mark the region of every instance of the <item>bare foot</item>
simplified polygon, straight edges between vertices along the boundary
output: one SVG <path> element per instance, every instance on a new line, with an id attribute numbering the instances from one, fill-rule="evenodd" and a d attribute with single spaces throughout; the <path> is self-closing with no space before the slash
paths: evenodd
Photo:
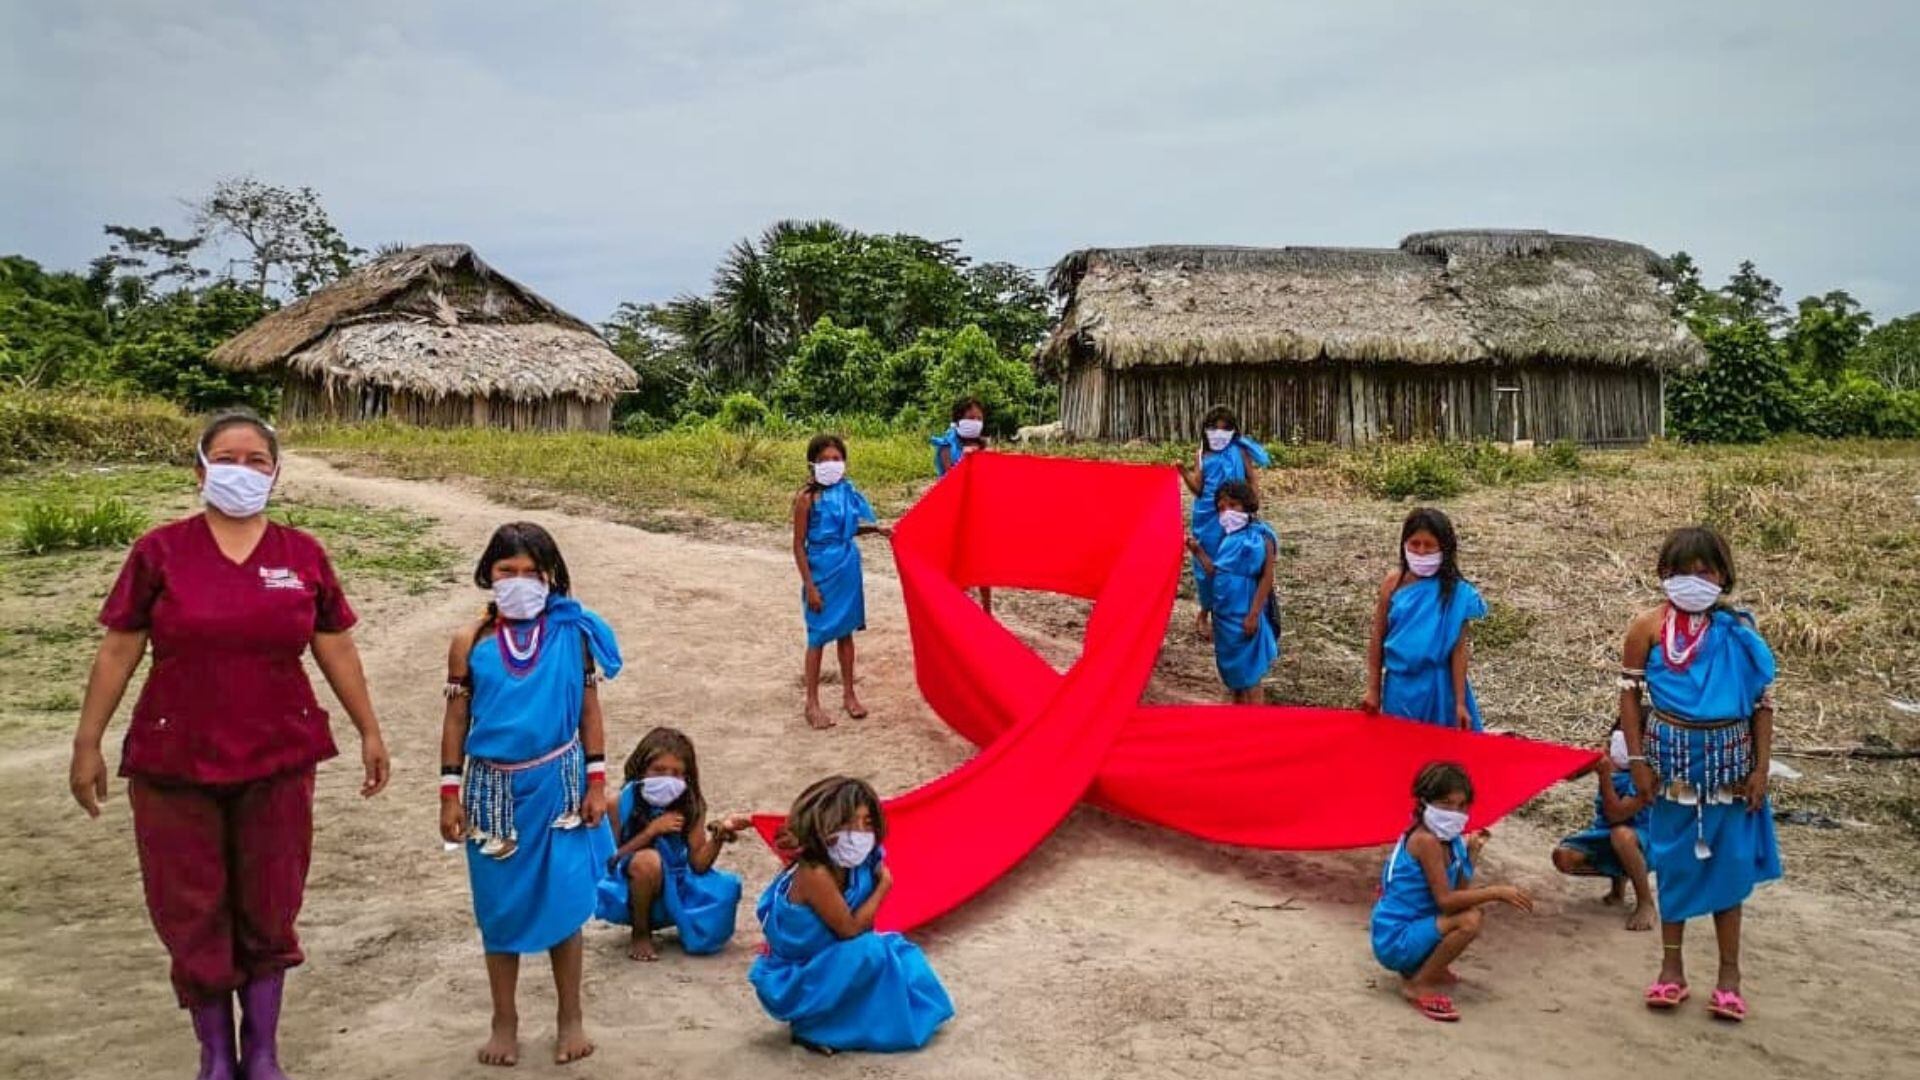
<path id="1" fill-rule="evenodd" d="M 1654 906 L 1640 901 L 1629 915 L 1626 921 L 1626 929 L 1633 931 L 1650 931 L 1656 923 L 1657 915 Z"/>
<path id="2" fill-rule="evenodd" d="M 554 1054 L 555 1063 L 563 1065 L 584 1059 L 594 1052 L 595 1046 L 587 1037 L 582 1019 L 572 1019 L 559 1021 Z"/>
<path id="3" fill-rule="evenodd" d="M 1444 985 L 1456 985 L 1461 982 L 1461 978 L 1453 968 L 1449 967 L 1442 972 L 1440 980 Z"/>
<path id="4" fill-rule="evenodd" d="M 632 936 L 628 955 L 631 960 L 643 962 L 653 962 L 659 960 L 659 955 L 656 949 L 651 933 L 643 933 L 635 932 Z"/>
<path id="5" fill-rule="evenodd" d="M 868 716 L 868 712 L 855 695 L 850 691 L 843 697 L 843 705 L 850 718 L 857 720 L 864 719 Z"/>
<path id="6" fill-rule="evenodd" d="M 509 1067 L 517 1065 L 519 1050 L 517 1035 L 517 1018 L 500 1019 L 496 1018 L 493 1022 L 489 1040 L 478 1052 L 478 1060 L 482 1065 Z"/>
<path id="7" fill-rule="evenodd" d="M 1202 611 L 1197 617 L 1195 628 L 1196 635 L 1201 641 L 1210 643 L 1212 639 L 1212 631 L 1211 622 L 1206 612 Z"/>
<path id="8" fill-rule="evenodd" d="M 1601 898 L 1601 902 L 1606 905 L 1622 905 L 1625 900 L 1625 884 L 1624 880 L 1616 878 L 1611 883 L 1609 892 Z"/>
<path id="9" fill-rule="evenodd" d="M 805 716 L 810 727 L 817 730 L 821 730 L 833 727 L 837 723 L 816 703 L 807 705 Z"/>

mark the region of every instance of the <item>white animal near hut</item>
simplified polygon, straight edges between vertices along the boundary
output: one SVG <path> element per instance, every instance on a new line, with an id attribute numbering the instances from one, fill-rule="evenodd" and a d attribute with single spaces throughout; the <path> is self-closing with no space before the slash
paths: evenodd
<path id="1" fill-rule="evenodd" d="M 1057 421 L 1049 424 L 1024 426 L 1017 428 L 1013 440 L 1019 444 L 1046 444 L 1065 441 L 1065 431 L 1062 423 Z"/>

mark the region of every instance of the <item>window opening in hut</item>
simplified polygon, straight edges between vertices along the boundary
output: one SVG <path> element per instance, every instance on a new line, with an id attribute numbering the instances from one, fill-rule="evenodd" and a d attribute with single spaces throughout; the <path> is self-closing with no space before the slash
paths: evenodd
<path id="1" fill-rule="evenodd" d="M 1498 417 L 1504 413 L 1508 420 L 1508 437 L 1507 441 L 1510 446 L 1519 443 L 1519 410 L 1521 386 L 1496 386 L 1496 408 L 1495 431 L 1499 428 Z"/>

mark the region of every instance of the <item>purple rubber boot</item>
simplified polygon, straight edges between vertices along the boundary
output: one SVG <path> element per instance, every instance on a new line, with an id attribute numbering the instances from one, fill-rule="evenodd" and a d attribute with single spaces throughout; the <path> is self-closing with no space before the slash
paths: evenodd
<path id="1" fill-rule="evenodd" d="M 216 1001 L 193 1006 L 189 1011 L 193 1027 L 199 1042 L 201 1054 L 197 1080 L 235 1080 L 239 1076 L 235 1053 L 233 997 L 229 993 Z"/>
<path id="2" fill-rule="evenodd" d="M 241 1009 L 240 1033 L 241 1037 L 240 1074 L 246 1080 L 288 1080 L 277 1062 L 277 1034 L 284 983 L 284 973 L 277 972 L 254 979 L 239 990 Z"/>

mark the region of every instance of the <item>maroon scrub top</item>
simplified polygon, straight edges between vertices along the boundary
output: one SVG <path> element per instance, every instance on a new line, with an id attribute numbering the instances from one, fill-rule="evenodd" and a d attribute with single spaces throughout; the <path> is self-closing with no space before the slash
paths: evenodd
<path id="1" fill-rule="evenodd" d="M 125 739 L 120 775 L 210 784 L 240 783 L 310 766 L 337 754 L 325 712 L 319 707 L 302 661 L 316 634 L 346 631 L 356 622 L 320 542 L 300 531 L 271 522 L 250 557 L 237 564 L 222 554 L 203 514 L 151 530 L 136 542 L 101 612 L 100 623 L 112 631 L 149 632 L 154 660 Z"/>

